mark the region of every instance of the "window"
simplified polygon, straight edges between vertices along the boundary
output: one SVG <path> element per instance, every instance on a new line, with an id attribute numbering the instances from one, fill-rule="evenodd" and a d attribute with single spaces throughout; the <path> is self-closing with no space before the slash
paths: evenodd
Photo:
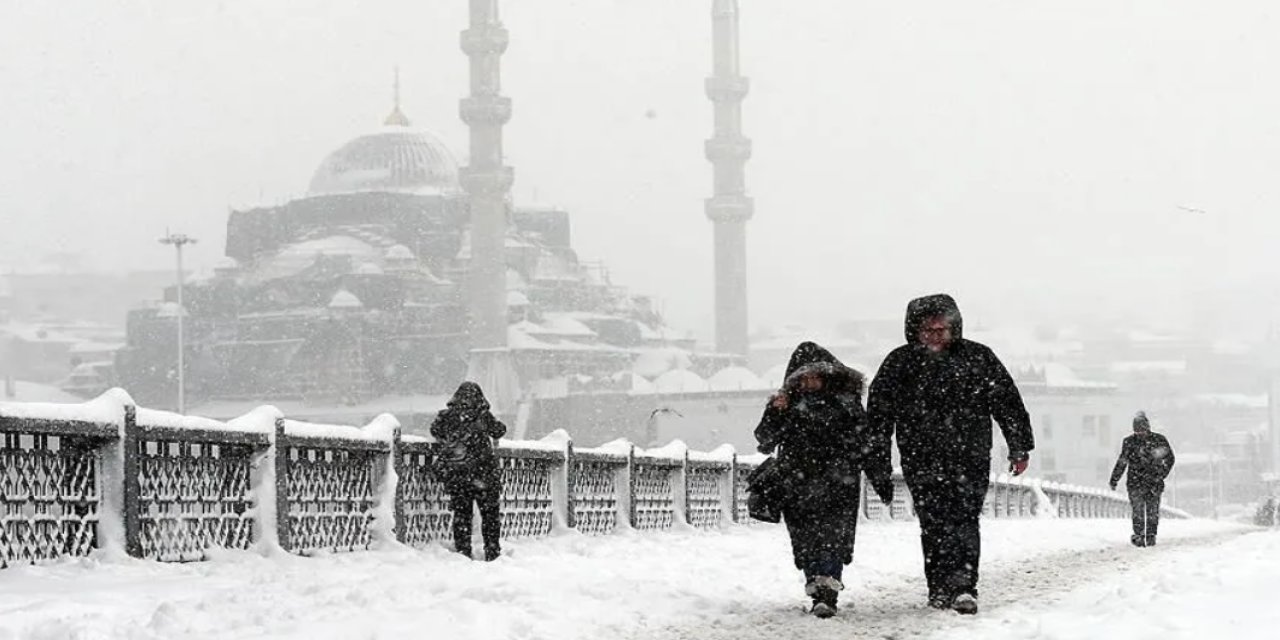
<path id="1" fill-rule="evenodd" d="M 1111 444 L 1110 419 L 1110 415 L 1097 416 L 1098 426 L 1098 440 L 1101 445 L 1108 446 Z"/>
<path id="2" fill-rule="evenodd" d="M 1083 435 L 1087 437 L 1094 437 L 1096 434 L 1096 416 L 1090 415 L 1085 415 L 1082 420 Z"/>
<path id="3" fill-rule="evenodd" d="M 1051 439 L 1053 436 L 1053 422 L 1051 414 L 1046 414 L 1041 417 L 1042 432 L 1045 439 Z"/>

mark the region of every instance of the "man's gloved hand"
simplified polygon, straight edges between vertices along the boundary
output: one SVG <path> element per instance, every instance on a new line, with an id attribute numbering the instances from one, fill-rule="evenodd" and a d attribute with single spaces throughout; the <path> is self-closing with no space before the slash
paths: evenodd
<path id="1" fill-rule="evenodd" d="M 872 480 L 871 483 L 875 492 L 882 502 L 887 505 L 892 503 L 894 496 L 894 486 L 891 478 L 886 478 L 882 480 Z"/>
<path id="2" fill-rule="evenodd" d="M 1019 476 L 1025 472 L 1029 464 L 1029 454 L 1026 452 L 1017 452 L 1011 451 L 1008 457 L 1010 463 L 1009 470 L 1014 476 Z"/>

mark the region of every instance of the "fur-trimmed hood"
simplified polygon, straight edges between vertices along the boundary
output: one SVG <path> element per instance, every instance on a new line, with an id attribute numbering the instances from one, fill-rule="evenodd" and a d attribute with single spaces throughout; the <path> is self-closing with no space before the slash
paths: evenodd
<path id="1" fill-rule="evenodd" d="M 826 349 L 812 342 L 804 342 L 799 345 L 793 353 L 789 362 L 783 386 L 784 391 L 790 392 L 797 389 L 800 377 L 807 374 L 816 374 L 823 379 L 824 388 L 837 392 L 852 393 L 861 396 L 865 385 L 865 375 L 845 365 Z"/>

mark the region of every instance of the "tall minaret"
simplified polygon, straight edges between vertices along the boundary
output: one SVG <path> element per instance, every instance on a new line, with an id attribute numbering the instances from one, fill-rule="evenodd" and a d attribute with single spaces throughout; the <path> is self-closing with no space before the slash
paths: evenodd
<path id="1" fill-rule="evenodd" d="M 716 347 L 718 352 L 745 355 L 748 351 L 748 319 L 746 265 L 746 223 L 753 215 L 753 201 L 746 195 L 744 165 L 751 154 L 751 142 L 741 134 L 741 103 L 748 92 L 749 83 L 739 70 L 738 9 L 736 0 L 713 0 L 713 74 L 706 82 L 706 91 L 714 106 L 714 135 L 706 142 L 705 151 L 714 168 L 714 196 L 706 200 L 705 209 L 714 226 Z"/>
<path id="2" fill-rule="evenodd" d="M 498 0 L 469 0 L 470 24 L 461 34 L 461 48 L 470 59 L 470 96 L 460 101 L 460 116 L 470 129 L 470 163 L 461 173 L 462 186 L 470 197 L 470 255 L 466 284 L 471 352 L 468 377 L 482 386 L 491 403 L 502 412 L 510 409 L 518 391 L 507 349 L 507 314 L 505 290 L 506 261 L 504 255 L 505 240 L 508 223 L 508 198 L 513 179 L 513 169 L 504 165 L 502 128 L 511 118 L 511 100 L 500 95 L 500 58 L 508 46 L 509 36 L 499 17 Z"/>

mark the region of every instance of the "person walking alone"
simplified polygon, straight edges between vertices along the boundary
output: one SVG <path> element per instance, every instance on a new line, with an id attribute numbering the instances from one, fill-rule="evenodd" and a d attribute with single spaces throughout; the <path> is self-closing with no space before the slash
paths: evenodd
<path id="1" fill-rule="evenodd" d="M 1133 434 L 1124 439 L 1121 451 L 1110 478 L 1110 487 L 1114 491 L 1122 475 L 1128 472 L 1126 487 L 1131 505 L 1133 533 L 1130 542 L 1137 547 L 1155 546 L 1159 521 L 1161 497 L 1164 489 L 1164 481 L 1174 466 L 1175 456 L 1168 439 L 1161 434 L 1152 431 L 1148 417 L 1143 411 L 1139 411 L 1132 420 Z"/>
<path id="2" fill-rule="evenodd" d="M 468 557 L 472 556 L 471 542 L 473 505 L 479 506 L 485 561 L 492 561 L 501 555 L 501 523 L 500 502 L 502 486 L 501 473 L 494 442 L 506 434 L 506 426 L 494 417 L 479 385 L 473 382 L 463 382 L 430 426 L 430 434 L 438 440 L 434 469 L 449 494 L 455 550 Z"/>

